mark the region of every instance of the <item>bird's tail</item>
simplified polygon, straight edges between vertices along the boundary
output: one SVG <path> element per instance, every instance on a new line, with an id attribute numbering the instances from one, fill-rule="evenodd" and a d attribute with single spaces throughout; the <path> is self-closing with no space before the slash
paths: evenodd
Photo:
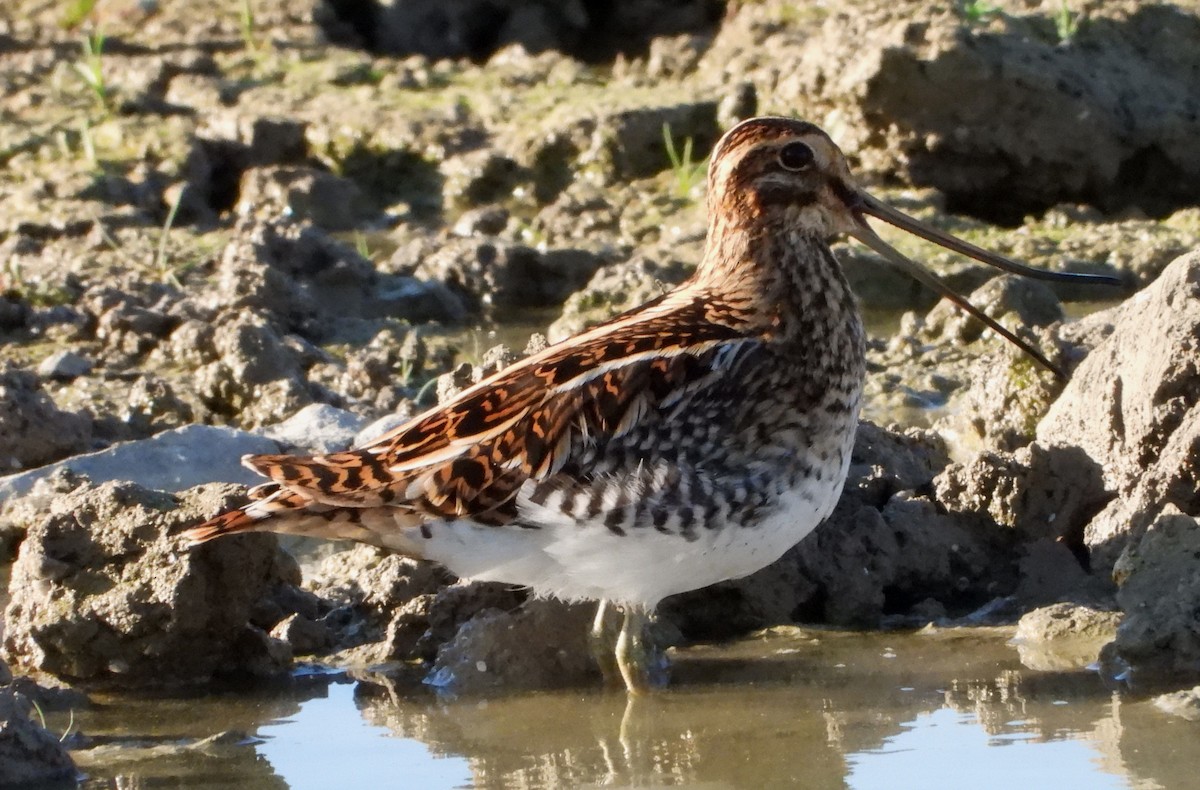
<path id="1" fill-rule="evenodd" d="M 251 489 L 249 493 L 253 501 L 242 507 L 222 514 L 185 531 L 181 535 L 191 545 L 197 545 L 225 535 L 254 531 L 272 531 L 271 519 L 281 514 L 302 511 L 313 502 L 310 498 L 279 486 L 274 483 L 267 483 Z"/>

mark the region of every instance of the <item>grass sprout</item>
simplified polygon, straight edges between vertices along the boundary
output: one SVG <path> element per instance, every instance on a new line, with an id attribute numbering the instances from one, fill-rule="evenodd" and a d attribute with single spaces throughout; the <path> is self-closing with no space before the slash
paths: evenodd
<path id="1" fill-rule="evenodd" d="M 1071 10 L 1066 0 L 1062 0 L 1058 10 L 1054 16 L 1054 23 L 1059 42 L 1063 44 L 1069 44 L 1073 42 L 1079 30 L 1080 15 Z"/>
<path id="2" fill-rule="evenodd" d="M 80 26 L 92 13 L 96 4 L 96 0 L 71 0 L 67 4 L 61 20 L 61 26 L 67 30 L 72 30 Z"/>
<path id="3" fill-rule="evenodd" d="M 693 140 L 690 136 L 685 138 L 681 149 L 677 149 L 671 131 L 669 123 L 663 123 L 663 130 L 664 147 L 666 151 L 674 178 L 674 193 L 677 198 L 690 198 L 693 190 L 703 179 L 707 168 L 707 160 L 693 161 Z"/>
<path id="4" fill-rule="evenodd" d="M 247 51 L 255 54 L 259 49 L 258 39 L 256 33 L 256 20 L 253 5 L 253 0 L 242 0 L 239 13 L 239 26 L 243 43 Z"/>
<path id="5" fill-rule="evenodd" d="M 354 241 L 355 251 L 363 258 L 367 260 L 373 260 L 373 252 L 370 247 L 369 240 L 366 234 L 357 230 L 354 234 Z"/>
<path id="6" fill-rule="evenodd" d="M 1001 10 L 996 6 L 984 0 L 959 0 L 959 11 L 965 21 L 970 25 L 981 24 L 1000 14 Z"/>
<path id="7" fill-rule="evenodd" d="M 168 265 L 167 258 L 167 248 L 168 238 L 184 194 L 184 189 L 179 189 L 167 215 L 160 233 L 154 260 L 154 268 L 158 271 L 163 282 L 173 284 L 177 287 L 182 287 L 173 268 Z"/>
<path id="8" fill-rule="evenodd" d="M 103 66 L 103 53 L 105 38 L 103 31 L 98 30 L 92 33 L 84 35 L 81 40 L 82 59 L 73 64 L 75 71 L 90 90 L 99 105 L 105 110 L 109 109 L 110 97 Z"/>

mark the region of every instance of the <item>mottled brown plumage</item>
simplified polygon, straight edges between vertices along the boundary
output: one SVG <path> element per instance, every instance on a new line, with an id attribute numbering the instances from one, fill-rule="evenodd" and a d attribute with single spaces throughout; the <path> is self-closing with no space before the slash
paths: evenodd
<path id="1" fill-rule="evenodd" d="M 255 489 L 252 503 L 189 531 L 194 543 L 250 529 L 355 539 L 441 562 L 459 575 L 523 584 L 542 594 L 617 602 L 627 610 L 618 648 L 619 668 L 630 690 L 644 684 L 636 646 L 642 615 L 666 596 L 752 572 L 774 560 L 829 515 L 845 479 L 865 374 L 864 333 L 852 294 L 827 242 L 839 234 L 852 234 L 979 316 L 977 311 L 877 238 L 863 220 L 868 213 L 987 262 L 1027 274 L 1034 272 L 921 225 L 870 198 L 854 184 L 842 154 L 823 132 L 809 124 L 775 117 L 744 121 L 724 136 L 712 154 L 708 182 L 709 231 L 704 259 L 689 282 L 657 299 L 509 367 L 369 444 L 355 450 L 312 457 L 248 456 L 246 464 L 273 481 Z M 982 315 L 982 320 L 1042 360 L 1037 352 Z"/>

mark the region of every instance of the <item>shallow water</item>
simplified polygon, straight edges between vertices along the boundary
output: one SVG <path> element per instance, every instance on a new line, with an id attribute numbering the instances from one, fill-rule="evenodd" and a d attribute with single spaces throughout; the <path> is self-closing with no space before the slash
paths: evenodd
<path id="1" fill-rule="evenodd" d="M 790 628 L 727 645 L 693 647 L 675 653 L 671 688 L 628 703 L 623 693 L 591 688 L 472 697 L 443 696 L 412 680 L 390 681 L 375 674 L 356 681 L 343 674 L 306 674 L 274 687 L 233 689 L 197 698 L 104 698 L 100 707 L 74 715 L 82 740 L 73 752 L 91 787 L 217 786 L 322 788 L 353 784 L 366 787 L 612 787 L 1009 788 L 1195 788 L 1195 751 L 1200 725 L 1169 718 L 1146 701 L 1112 691 L 1091 670 L 1035 671 L 1023 668 L 1006 629 L 957 629 L 928 633 L 854 633 Z M 47 723 L 62 730 L 67 718 L 57 713 Z M 214 743 L 199 741 L 224 731 Z"/>

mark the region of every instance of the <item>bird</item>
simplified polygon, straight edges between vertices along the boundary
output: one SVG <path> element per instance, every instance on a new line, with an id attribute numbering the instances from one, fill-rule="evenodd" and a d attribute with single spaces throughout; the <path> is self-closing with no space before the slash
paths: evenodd
<path id="1" fill-rule="evenodd" d="M 360 447 L 312 456 L 250 455 L 242 463 L 270 480 L 250 490 L 250 502 L 186 531 L 191 546 L 232 534 L 261 531 L 353 540 L 440 564 L 461 578 L 503 582 L 528 588 L 534 595 L 599 603 L 590 636 L 601 666 L 633 696 L 653 688 L 644 631 L 657 605 L 669 596 L 748 575 L 774 562 L 831 514 L 846 480 L 866 376 L 865 333 L 858 305 L 829 242 L 843 236 L 855 237 L 900 269 L 940 293 L 1050 369 L 1054 366 L 1037 349 L 975 308 L 931 273 L 884 242 L 866 222 L 869 216 L 1006 271 L 1048 280 L 1113 278 L 1041 270 L 998 256 L 909 217 L 869 195 L 852 177 L 846 157 L 824 131 L 803 120 L 770 116 L 743 120 L 721 136 L 710 157 L 706 185 L 707 232 L 703 256 L 690 279 L 648 302 L 514 363 Z M 614 644 L 604 621 L 610 606 L 624 613 Z"/>

